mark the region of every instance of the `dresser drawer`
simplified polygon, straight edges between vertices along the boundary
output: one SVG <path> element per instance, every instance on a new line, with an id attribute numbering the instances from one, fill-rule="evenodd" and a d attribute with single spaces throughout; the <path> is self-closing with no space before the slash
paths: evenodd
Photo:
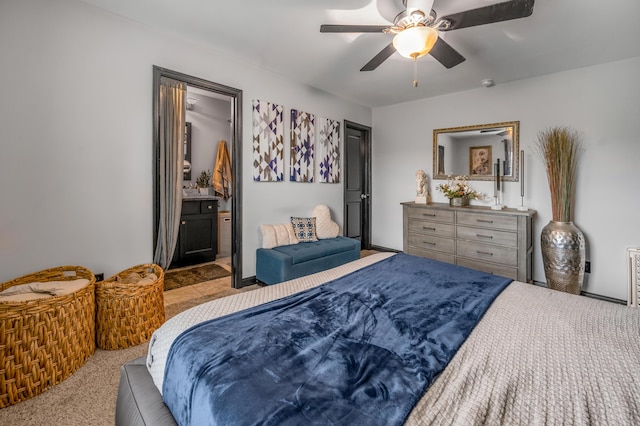
<path id="1" fill-rule="evenodd" d="M 447 237 L 452 238 L 454 235 L 454 225 L 449 224 L 411 219 L 408 223 L 408 227 L 409 233 L 429 234 L 443 237 Z"/>
<path id="2" fill-rule="evenodd" d="M 449 223 L 454 224 L 454 211 L 440 210 L 436 209 L 422 208 L 412 208 L 408 207 L 407 210 L 408 217 L 411 219 L 420 219 L 441 222 Z"/>
<path id="3" fill-rule="evenodd" d="M 457 212 L 457 224 L 461 225 L 480 226 L 482 227 L 517 232 L 517 217 L 503 216 L 492 214 L 472 213 L 462 212 Z"/>
<path id="4" fill-rule="evenodd" d="M 409 242 L 409 247 L 413 248 L 438 251 L 451 254 L 454 254 L 455 250 L 454 241 L 452 238 L 444 238 L 431 235 L 415 234 L 409 234 L 408 238 Z"/>
<path id="5" fill-rule="evenodd" d="M 457 255 L 469 258 L 517 267 L 517 250 L 512 248 L 502 247 L 489 244 L 485 244 L 472 241 L 460 241 L 457 247 Z"/>
<path id="6" fill-rule="evenodd" d="M 418 256 L 447 263 L 451 264 L 455 264 L 455 258 L 453 255 L 441 252 L 434 251 L 421 249 L 412 247 L 409 247 L 407 254 Z"/>
<path id="7" fill-rule="evenodd" d="M 517 269 L 491 263 L 478 261 L 473 260 L 464 258 L 457 258 L 457 265 L 467 267 L 473 269 L 478 270 L 496 275 L 513 279 L 517 281 Z"/>
<path id="8" fill-rule="evenodd" d="M 457 238 L 462 239 L 512 247 L 517 247 L 517 240 L 518 242 L 517 234 L 514 232 L 501 231 L 492 229 L 485 229 L 462 226 L 457 226 Z"/>

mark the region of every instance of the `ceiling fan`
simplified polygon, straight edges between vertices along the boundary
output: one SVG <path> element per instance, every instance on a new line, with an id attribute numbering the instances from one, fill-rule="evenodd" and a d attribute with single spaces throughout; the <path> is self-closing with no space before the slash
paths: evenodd
<path id="1" fill-rule="evenodd" d="M 388 33 L 395 34 L 393 41 L 383 49 L 372 59 L 359 70 L 362 71 L 373 71 L 396 51 L 405 57 L 415 60 L 419 57 L 429 54 L 447 68 L 451 68 L 466 60 L 463 56 L 438 36 L 438 31 L 447 31 L 527 17 L 533 13 L 534 0 L 513 0 L 452 14 L 439 18 L 432 8 L 434 0 L 403 0 L 404 10 L 396 16 L 392 26 L 376 25 L 321 25 L 320 32 L 327 33 Z"/>

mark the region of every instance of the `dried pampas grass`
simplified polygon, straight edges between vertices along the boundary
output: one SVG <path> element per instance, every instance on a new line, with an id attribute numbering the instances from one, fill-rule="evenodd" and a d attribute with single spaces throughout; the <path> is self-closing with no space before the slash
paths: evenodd
<path id="1" fill-rule="evenodd" d="M 537 144 L 538 153 L 545 165 L 550 189 L 552 205 L 552 221 L 567 222 L 572 221 L 572 209 L 575 186 L 576 173 L 579 157 L 582 151 L 582 135 L 577 131 L 564 127 L 552 127 L 538 133 Z"/>

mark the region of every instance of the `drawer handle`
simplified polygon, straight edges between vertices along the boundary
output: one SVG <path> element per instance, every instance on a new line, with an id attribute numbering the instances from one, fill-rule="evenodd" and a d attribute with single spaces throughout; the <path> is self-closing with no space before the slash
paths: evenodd
<path id="1" fill-rule="evenodd" d="M 431 227 L 424 227 L 423 225 L 423 230 L 428 230 L 435 231 L 436 229 L 437 228 Z"/>
<path id="2" fill-rule="evenodd" d="M 477 234 L 475 235 L 479 238 L 487 238 L 491 239 L 494 237 L 490 235 L 487 235 Z"/>
<path id="3" fill-rule="evenodd" d="M 435 217 L 437 215 L 435 214 L 431 214 L 423 213 L 423 216 L 431 217 Z"/>
<path id="4" fill-rule="evenodd" d="M 212 206 L 210 205 L 207 206 L 208 209 L 212 209 Z"/>
<path id="5" fill-rule="evenodd" d="M 423 241 L 423 244 L 432 245 L 430 246 L 434 246 L 437 244 L 433 242 L 431 242 Z"/>
<path id="6" fill-rule="evenodd" d="M 478 254 L 493 256 L 493 253 L 480 251 L 477 251 Z"/>
<path id="7" fill-rule="evenodd" d="M 186 225 L 186 221 L 181 221 L 182 226 L 183 225 Z"/>
<path id="8" fill-rule="evenodd" d="M 492 224 L 493 222 L 493 220 L 487 220 L 477 219 L 477 222 L 486 223 Z"/>

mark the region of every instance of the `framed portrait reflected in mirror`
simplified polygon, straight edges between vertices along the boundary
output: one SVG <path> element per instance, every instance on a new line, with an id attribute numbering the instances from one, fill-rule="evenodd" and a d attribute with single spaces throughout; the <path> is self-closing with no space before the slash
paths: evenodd
<path id="1" fill-rule="evenodd" d="M 492 175 L 492 146 L 473 146 L 469 148 L 469 176 L 488 176 Z"/>

